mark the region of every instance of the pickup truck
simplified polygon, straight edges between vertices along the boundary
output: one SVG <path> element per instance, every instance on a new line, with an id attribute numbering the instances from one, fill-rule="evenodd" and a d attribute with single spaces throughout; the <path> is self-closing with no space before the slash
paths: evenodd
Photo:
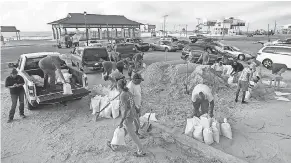
<path id="1" fill-rule="evenodd" d="M 38 76 L 41 78 L 45 77 L 43 71 L 39 68 L 38 63 L 41 59 L 49 55 L 60 55 L 60 53 L 52 52 L 39 52 L 35 53 L 24 54 L 20 55 L 17 63 L 9 63 L 8 65 L 10 68 L 15 67 L 21 77 L 22 76 L 25 82 L 24 88 L 25 92 L 27 105 L 29 110 L 36 109 L 38 105 L 43 104 L 51 104 L 78 99 L 80 99 L 85 96 L 87 96 L 90 92 L 88 89 L 88 83 L 87 76 L 82 72 L 72 67 L 66 65 L 65 60 L 61 65 L 62 69 L 68 69 L 69 74 L 72 74 L 71 83 L 72 90 L 73 94 L 69 95 L 63 95 L 63 84 L 57 84 L 55 90 L 50 92 L 47 91 L 34 76 Z"/>
<path id="2" fill-rule="evenodd" d="M 127 38 L 126 41 L 128 43 L 133 43 L 135 46 L 137 50 L 144 52 L 148 51 L 150 47 L 149 43 L 147 43 L 143 42 L 143 40 L 139 38 Z"/>

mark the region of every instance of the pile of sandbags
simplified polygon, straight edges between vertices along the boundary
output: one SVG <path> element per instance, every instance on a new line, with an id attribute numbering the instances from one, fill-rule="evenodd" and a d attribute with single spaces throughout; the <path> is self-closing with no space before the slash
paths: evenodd
<path id="1" fill-rule="evenodd" d="M 227 138 L 232 139 L 232 133 L 231 128 L 225 117 L 224 121 L 225 122 L 220 125 L 220 123 L 214 118 L 210 118 L 207 113 L 203 115 L 199 117 L 201 118 L 195 117 L 186 120 L 188 121 L 187 122 L 185 130 L 185 134 L 196 139 L 197 140 L 206 144 L 210 145 L 214 142 L 219 143 L 221 134 Z"/>
<path id="2" fill-rule="evenodd" d="M 69 83 L 70 83 L 72 76 L 72 74 L 70 74 L 68 69 L 62 69 L 61 71 L 63 75 L 66 82 Z M 55 72 L 56 76 L 56 83 L 61 83 L 62 81 L 60 77 L 60 75 L 57 71 Z"/>
<path id="3" fill-rule="evenodd" d="M 32 78 L 34 78 L 34 83 L 35 81 L 36 86 L 43 87 L 44 85 L 44 78 L 42 78 L 38 75 L 32 75 Z"/>
<path id="4" fill-rule="evenodd" d="M 119 94 L 119 92 L 115 89 L 108 92 L 108 95 L 103 96 L 97 95 L 93 98 L 91 98 L 90 110 L 94 111 L 92 113 L 93 115 L 97 114 L 95 113 L 101 111 L 109 102 L 110 104 L 100 113 L 100 117 L 109 118 L 115 118 L 119 117 L 120 113 L 120 101 L 118 97 L 117 97 Z"/>

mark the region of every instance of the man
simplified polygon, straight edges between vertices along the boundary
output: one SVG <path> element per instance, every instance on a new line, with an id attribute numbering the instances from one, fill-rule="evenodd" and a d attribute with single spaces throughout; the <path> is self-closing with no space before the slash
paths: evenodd
<path id="1" fill-rule="evenodd" d="M 217 60 L 216 59 L 215 64 L 212 65 L 211 68 L 214 69 L 217 74 L 221 76 L 223 72 L 224 68 L 222 61 L 217 62 L 219 61 Z"/>
<path id="2" fill-rule="evenodd" d="M 142 62 L 144 53 L 138 53 L 133 56 L 133 60 L 135 68 L 136 69 L 138 69 L 141 65 L 142 67 Z"/>
<path id="3" fill-rule="evenodd" d="M 277 89 L 278 88 L 279 90 L 280 86 L 280 81 L 283 79 L 282 74 L 287 70 L 287 66 L 284 64 L 277 63 L 273 63 L 272 66 L 271 71 L 272 69 L 272 75 L 273 75 L 271 79 L 270 80 L 270 86 L 272 86 L 272 80 L 276 81 L 275 82 L 274 86 L 275 85 L 276 88 L 276 83 L 278 83 Z"/>
<path id="4" fill-rule="evenodd" d="M 236 60 L 234 60 L 231 66 L 232 68 L 232 73 L 231 71 L 230 76 L 233 76 L 234 80 L 233 79 L 233 83 L 237 83 L 239 75 L 240 75 L 240 73 L 244 68 L 244 66 Z"/>
<path id="5" fill-rule="evenodd" d="M 120 74 L 122 73 L 118 71 L 120 70 L 115 69 L 115 71 L 113 71 L 110 75 L 106 75 L 104 78 L 105 82 L 106 81 L 110 80 L 111 82 L 111 86 L 110 88 L 111 90 L 117 87 L 117 83 L 120 79 L 124 79 L 126 77 L 122 75 L 124 74 Z"/>
<path id="6" fill-rule="evenodd" d="M 121 60 L 116 63 L 116 67 L 118 71 L 119 69 L 119 72 L 123 74 L 124 65 L 125 63 L 125 59 L 123 60 Z"/>
<path id="7" fill-rule="evenodd" d="M 202 64 L 205 65 L 207 65 L 209 63 L 209 59 L 210 59 L 209 53 L 205 47 L 204 51 L 200 56 L 197 62 L 195 63 L 199 63 L 202 59 Z"/>
<path id="8" fill-rule="evenodd" d="M 252 73 L 252 69 L 249 67 L 252 65 L 249 65 L 245 68 L 244 68 L 238 80 L 238 86 L 236 94 L 235 102 L 238 102 L 238 98 L 240 91 L 241 88 L 243 92 L 242 99 L 242 104 L 247 104 L 247 102 L 245 100 L 246 91 L 248 91 L 250 78 Z"/>
<path id="9" fill-rule="evenodd" d="M 11 109 L 9 113 L 9 120 L 6 122 L 8 123 L 12 122 L 14 117 L 15 111 L 17 105 L 17 101 L 19 98 L 19 111 L 21 119 L 26 117 L 24 114 L 24 90 L 23 86 L 25 82 L 23 78 L 19 75 L 16 69 L 13 69 L 11 75 L 7 77 L 5 83 L 5 87 L 10 89 L 10 92 L 12 103 Z"/>
<path id="10" fill-rule="evenodd" d="M 75 47 L 79 46 L 79 38 L 77 34 L 76 33 L 73 37 L 73 43 Z"/>
<path id="11" fill-rule="evenodd" d="M 114 62 L 108 61 L 104 61 L 103 63 L 102 61 L 103 71 L 104 69 L 103 74 L 104 76 L 108 76 L 113 72 L 111 71 L 116 70 L 116 63 Z"/>
<path id="12" fill-rule="evenodd" d="M 56 86 L 55 84 L 56 76 L 56 70 L 59 75 L 62 82 L 62 83 L 66 83 L 66 82 L 63 75 L 61 71 L 61 65 L 64 61 L 59 58 L 61 57 L 57 56 L 48 56 L 44 58 L 42 58 L 39 62 L 39 66 L 42 70 L 44 73 L 44 88 L 50 90 L 54 90 Z M 49 79 L 49 83 L 48 81 Z"/>
<path id="13" fill-rule="evenodd" d="M 194 109 L 193 113 L 191 117 L 195 116 L 198 117 L 199 117 L 204 114 L 207 113 L 211 116 L 209 117 L 213 117 L 214 101 L 214 97 L 213 97 L 211 89 L 206 85 L 202 84 L 199 84 L 195 86 L 192 92 L 192 98 L 191 98 L 193 105 Z M 201 111 L 199 110 L 200 108 L 201 106 Z M 210 104 L 210 109 L 209 107 Z"/>
<path id="14" fill-rule="evenodd" d="M 130 93 L 133 95 L 133 99 L 136 107 L 136 111 L 139 118 L 141 115 L 141 90 L 140 83 L 144 80 L 140 74 L 137 73 L 133 75 L 133 80 L 128 83 L 127 88 L 128 88 Z M 139 119 L 137 119 L 134 121 L 136 128 L 136 133 L 139 137 L 140 139 L 143 138 L 138 132 L 138 131 L 140 127 L 140 123 Z"/>
<path id="15" fill-rule="evenodd" d="M 131 81 L 131 79 L 134 67 L 134 62 L 130 60 L 129 56 L 128 58 L 126 58 L 124 62 L 128 69 L 128 75 Z"/>

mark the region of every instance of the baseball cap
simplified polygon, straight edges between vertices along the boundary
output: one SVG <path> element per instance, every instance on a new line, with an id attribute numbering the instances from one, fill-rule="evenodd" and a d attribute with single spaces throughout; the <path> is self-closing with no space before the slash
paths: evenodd
<path id="1" fill-rule="evenodd" d="M 136 73 L 133 75 L 133 79 L 141 79 L 143 82 L 144 80 L 141 75 L 142 74 Z"/>

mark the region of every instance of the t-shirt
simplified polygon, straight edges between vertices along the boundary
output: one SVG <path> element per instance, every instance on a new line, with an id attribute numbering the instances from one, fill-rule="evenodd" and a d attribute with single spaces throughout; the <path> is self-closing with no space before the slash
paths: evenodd
<path id="1" fill-rule="evenodd" d="M 134 84 L 131 80 L 127 86 L 128 87 L 130 92 L 132 93 L 136 107 L 139 108 L 140 108 L 141 104 L 141 89 L 140 85 L 138 85 Z"/>
<path id="2" fill-rule="evenodd" d="M 124 111 L 130 109 L 130 110 L 127 115 L 124 116 L 127 118 L 134 118 L 132 119 L 136 118 L 136 111 L 134 102 L 132 94 L 129 92 L 122 92 L 120 96 L 121 106 L 121 111 L 122 109 L 121 113 L 124 114 Z M 130 108 L 126 108 L 126 104 L 128 107 Z"/>
<path id="3" fill-rule="evenodd" d="M 286 68 L 287 70 L 287 66 L 284 64 L 277 63 L 273 63 L 272 66 L 272 74 L 277 74 L 282 68 Z"/>
<path id="4" fill-rule="evenodd" d="M 116 69 L 116 63 L 114 62 L 108 61 L 104 61 L 103 63 L 102 61 L 102 65 L 103 67 L 105 72 L 109 74 L 113 71 L 112 70 Z"/>
<path id="5" fill-rule="evenodd" d="M 241 63 L 237 62 L 237 65 L 234 65 L 232 64 L 233 71 L 235 72 L 239 72 L 243 71 L 244 67 Z"/>
<path id="6" fill-rule="evenodd" d="M 61 69 L 61 63 L 63 62 L 60 58 L 59 56 L 48 56 L 44 58 L 42 58 L 39 62 L 39 66 L 40 68 L 45 70 L 56 71 L 56 69 Z"/>
<path id="7" fill-rule="evenodd" d="M 251 74 L 252 73 L 250 69 L 251 68 L 246 67 L 248 68 L 244 68 L 239 78 L 240 81 L 248 81 L 248 77 L 247 77 L 249 73 L 249 78 Z"/>
<path id="8" fill-rule="evenodd" d="M 15 84 L 24 84 L 25 82 L 23 78 L 24 77 L 22 77 L 19 75 L 17 75 L 14 79 L 12 76 L 8 76 L 6 79 L 5 83 L 5 87 L 12 86 Z M 10 94 L 18 94 L 22 91 L 24 90 L 23 86 L 19 86 L 21 87 L 10 88 Z"/>
<path id="9" fill-rule="evenodd" d="M 216 71 L 221 71 L 221 73 L 224 69 L 224 66 L 223 65 L 219 65 L 219 63 L 216 63 L 210 67 L 212 68 Z"/>
<path id="10" fill-rule="evenodd" d="M 116 67 L 124 67 L 124 61 L 119 61 L 116 63 Z"/>
<path id="11" fill-rule="evenodd" d="M 203 84 L 199 84 L 195 86 L 192 92 L 192 102 L 195 102 L 198 97 L 199 99 L 199 93 L 201 92 L 205 95 L 205 99 L 206 99 L 210 102 L 214 100 L 214 97 L 213 97 L 211 89 L 206 85 Z"/>
<path id="12" fill-rule="evenodd" d="M 209 60 L 209 56 L 208 52 L 204 52 L 204 54 L 203 52 L 199 59 L 199 62 L 202 58 L 202 63 L 205 64 L 207 64 Z"/>
<path id="13" fill-rule="evenodd" d="M 142 54 L 140 53 L 138 53 L 133 56 L 133 60 L 138 62 L 139 60 L 140 62 L 143 58 Z"/>
<path id="14" fill-rule="evenodd" d="M 110 76 L 116 80 L 116 81 L 124 77 L 125 76 L 121 73 L 116 69 L 116 70 L 112 72 Z"/>

